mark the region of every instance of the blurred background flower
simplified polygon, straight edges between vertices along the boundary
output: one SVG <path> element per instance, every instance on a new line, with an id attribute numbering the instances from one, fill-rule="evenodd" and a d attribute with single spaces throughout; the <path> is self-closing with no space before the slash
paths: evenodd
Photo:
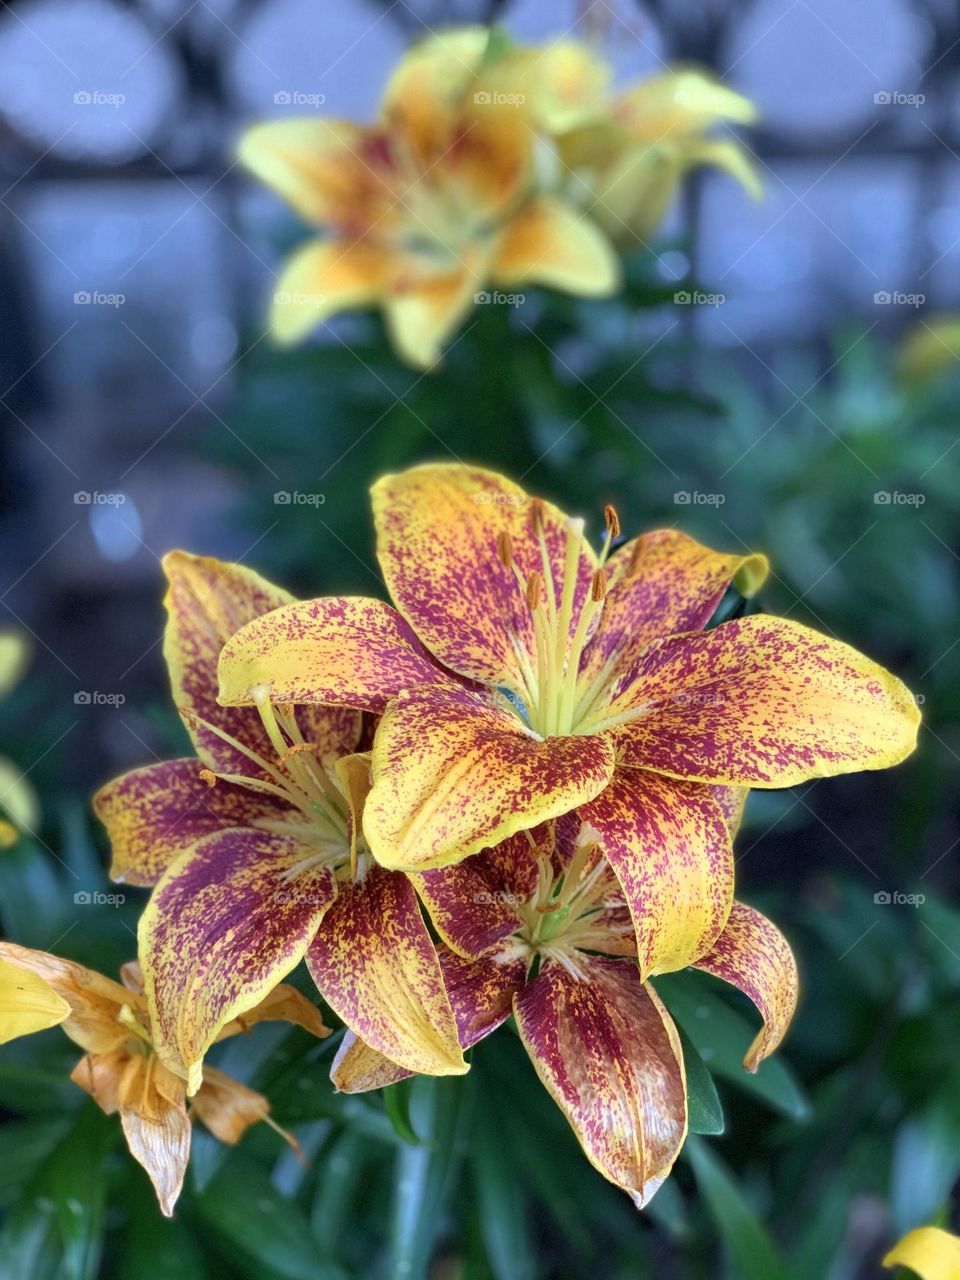
<path id="1" fill-rule="evenodd" d="M 956 775 L 960 744 L 958 376 L 951 330 L 932 319 L 960 312 L 957 100 L 960 20 L 953 0 L 577 2 L 570 0 L 353 0 L 320 8 L 309 1 L 17 0 L 0 13 L 0 203 L 2 622 L 30 636 L 34 662 L 5 702 L 0 745 L 43 798 L 43 825 L 0 856 L 0 922 L 7 937 L 111 973 L 129 957 L 142 896 L 106 882 L 103 834 L 88 821 L 90 790 L 121 770 L 185 752 L 163 671 L 160 555 L 175 545 L 249 564 L 297 592 L 380 593 L 366 513 L 366 486 L 382 470 L 450 455 L 498 468 L 577 511 L 614 501 L 627 532 L 675 525 L 724 551 L 766 550 L 774 568 L 760 604 L 853 643 L 895 672 L 924 700 L 920 748 L 898 771 L 750 798 L 738 846 L 738 896 L 776 918 L 800 959 L 804 994 L 788 1045 L 753 1077 L 738 1066 L 756 1024 L 726 997 L 671 977 L 670 1009 L 719 1084 L 697 1121 L 704 1132 L 642 1218 L 586 1166 L 509 1031 L 479 1047 L 465 1079 L 401 1086 L 394 1100 L 333 1098 L 327 1080 L 333 1044 L 269 1026 L 221 1047 L 216 1065 L 264 1095 L 309 1156 L 304 1169 L 255 1129 L 229 1154 L 198 1130 L 177 1218 L 163 1222 L 146 1179 L 119 1159 L 109 1122 L 78 1108 L 68 1044 L 53 1031 L 5 1047 L 1 1061 L 0 1275 L 162 1275 L 280 1276 L 423 1274 L 553 1278 L 641 1275 L 852 1280 L 876 1276 L 893 1241 L 931 1220 L 957 1227 L 951 1196 L 960 1168 L 960 933 Z M 601 97 L 695 66 L 716 86 L 713 110 L 752 101 L 759 122 L 730 121 L 765 192 L 756 202 L 712 162 L 637 197 L 657 231 L 618 245 L 624 282 L 612 298 L 590 300 L 524 287 L 522 303 L 479 302 L 464 313 L 441 366 L 428 376 L 399 362 L 372 311 L 331 316 L 294 350 L 277 351 L 264 321 L 282 264 L 304 239 L 303 221 L 236 163 L 237 141 L 253 123 L 299 115 L 375 123 L 384 86 L 409 47 L 440 29 L 494 20 L 522 46 L 582 41 L 613 78 L 574 80 Z"/>

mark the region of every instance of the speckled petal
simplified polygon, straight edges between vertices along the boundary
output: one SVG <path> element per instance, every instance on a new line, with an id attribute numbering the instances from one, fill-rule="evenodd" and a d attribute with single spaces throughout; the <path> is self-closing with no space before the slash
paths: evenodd
<path id="1" fill-rule="evenodd" d="M 421 466 L 381 478 L 372 489 L 378 556 L 391 597 L 427 647 L 445 665 L 464 676 L 492 686 L 505 685 L 522 694 L 524 661 L 536 664 L 532 619 L 514 572 L 500 564 L 497 553 L 498 534 L 509 534 L 523 580 L 533 571 L 543 572 L 543 560 L 536 534 L 535 503 L 518 485 L 492 472 L 462 465 L 445 463 Z M 537 507 L 542 512 L 549 565 L 560 597 L 566 544 L 565 515 L 549 503 Z M 586 546 L 579 557 L 574 620 L 590 586 L 596 561 Z"/>
<path id="2" fill-rule="evenodd" d="M 518 1029 L 540 1079 L 570 1122 L 588 1159 L 601 1174 L 627 1192 L 639 1209 L 645 1206 L 668 1175 L 685 1138 L 687 1127 L 685 1077 L 679 1040 L 671 1019 L 652 990 L 641 982 L 636 966 L 631 961 L 577 956 L 583 975 L 579 980 L 557 962 L 547 962 L 537 977 L 514 999 Z"/>
<path id="3" fill-rule="evenodd" d="M 501 1025 L 511 1013 L 513 997 L 524 983 L 527 963 L 515 948 L 508 946 L 475 961 L 467 961 L 441 944 L 438 953 L 446 987 L 455 1016 L 461 1045 L 467 1049 Z M 361 1092 L 384 1087 L 412 1074 L 398 1066 L 349 1031 L 345 1035 L 331 1068 L 331 1080 L 343 1092 Z"/>
<path id="4" fill-rule="evenodd" d="M 322 863 L 308 864 L 312 852 L 299 841 L 246 829 L 229 829 L 207 837 L 173 863 L 155 889 L 139 924 L 139 951 L 158 1055 L 170 1070 L 186 1078 L 190 1095 L 200 1086 L 203 1055 L 227 1024 L 259 1005 L 280 980 L 301 961 L 336 891 L 332 871 Z"/>
<path id="5" fill-rule="evenodd" d="M 177 706 L 194 713 L 239 740 L 244 745 L 271 761 L 276 757 L 257 711 L 249 704 L 242 709 L 220 706 L 217 700 L 217 665 L 222 647 L 244 624 L 292 600 L 289 594 L 243 566 L 177 551 L 165 555 L 163 565 L 170 584 L 166 599 L 168 621 L 164 639 L 164 654 L 169 668 L 173 695 Z M 326 708 L 300 720 L 306 740 L 317 744 L 320 757 L 352 751 L 359 737 L 360 720 L 351 710 Z M 206 728 L 195 723 L 188 714 L 184 717 L 199 757 L 212 770 L 232 774 L 258 775 L 260 771 L 250 759 Z"/>
<path id="6" fill-rule="evenodd" d="M 709 953 L 698 959 L 696 966 L 737 987 L 754 1002 L 764 1021 L 764 1026 L 750 1047 L 744 1060 L 744 1068 L 754 1072 L 763 1060 L 777 1048 L 788 1028 L 796 1009 L 799 985 L 796 963 L 788 943 L 773 923 L 753 908 L 739 902 L 734 904 L 725 928 Z"/>
<path id="7" fill-rule="evenodd" d="M 599 793 L 612 775 L 614 759 L 611 743 L 605 737 L 556 737 L 543 740 L 530 733 L 512 710 L 504 709 L 485 696 L 463 690 L 434 687 L 403 694 L 388 706 L 377 732 L 373 753 L 374 785 L 368 797 L 364 820 L 366 837 L 375 857 L 385 866 L 415 870 L 450 865 L 522 831 L 568 812 Z"/>
<path id="8" fill-rule="evenodd" d="M 114 880 L 142 886 L 153 886 L 177 857 L 201 838 L 226 827 L 251 825 L 257 819 L 281 821 L 287 817 L 298 818 L 300 813 L 265 794 L 220 781 L 211 787 L 200 777 L 201 763 L 195 758 L 165 762 L 130 771 L 105 785 L 94 795 L 93 808 L 110 836 L 112 857 L 110 875 Z"/>
<path id="9" fill-rule="evenodd" d="M 725 926 L 733 902 L 734 860 L 726 822 L 710 788 L 699 784 L 680 782 L 638 769 L 620 769 L 604 793 L 578 810 L 586 827 L 592 829 L 616 874 L 634 920 L 638 946 L 638 960 L 642 977 L 683 969 L 710 950 Z"/>
<path id="10" fill-rule="evenodd" d="M 456 1024 L 443 981 L 439 961 L 412 886 L 404 874 L 371 867 L 363 880 L 341 886 L 336 903 L 328 911 L 307 953 L 307 966 L 322 995 L 339 1017 L 369 1044 L 408 1070 L 435 1075 L 461 1074 L 467 1069 L 458 1040 Z"/>
<path id="11" fill-rule="evenodd" d="M 612 703 L 581 727 L 594 733 L 613 724 L 622 761 L 691 781 L 782 788 L 817 777 L 890 766 L 903 760 L 915 747 L 919 713 L 915 700 L 899 679 L 849 646 L 792 621 L 757 615 L 728 622 L 702 634 L 683 634 L 653 643 L 627 670 L 619 673 L 612 689 Z"/>
<path id="12" fill-rule="evenodd" d="M 331 597 L 291 604 L 245 626 L 223 649 L 219 666 L 220 703 L 232 708 L 251 704 L 250 687 L 268 685 L 274 702 L 301 704 L 333 704 L 379 713 L 401 689 L 446 680 L 402 617 L 389 606 L 372 599 Z"/>
<path id="13" fill-rule="evenodd" d="M 583 687 L 609 664 L 630 665 L 651 641 L 676 633 L 701 630 L 711 618 L 732 581 L 736 580 L 744 595 L 752 595 L 761 587 L 769 569 L 764 556 L 715 552 L 679 530 L 666 529 L 649 532 L 627 542 L 612 555 L 608 563 L 610 585 L 596 632 L 585 650 L 581 664 L 580 682 Z"/>

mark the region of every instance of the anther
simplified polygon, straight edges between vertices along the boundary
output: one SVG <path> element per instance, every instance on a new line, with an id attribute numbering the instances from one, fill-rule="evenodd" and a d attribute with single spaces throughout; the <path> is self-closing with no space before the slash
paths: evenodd
<path id="1" fill-rule="evenodd" d="M 598 569 L 593 576 L 591 588 L 591 600 L 596 603 L 602 601 L 605 597 L 607 585 L 607 577 L 606 572 L 602 569 Z"/>
<path id="2" fill-rule="evenodd" d="M 531 508 L 533 513 L 534 525 L 535 529 L 539 531 L 545 527 L 545 504 L 542 499 L 535 498 L 531 500 Z"/>
<path id="3" fill-rule="evenodd" d="M 543 597 L 543 580 L 541 574 L 534 569 L 527 579 L 525 595 L 528 609 L 533 612 L 541 606 Z"/>
<path id="4" fill-rule="evenodd" d="M 503 531 L 497 535 L 497 555 L 500 562 L 504 567 L 509 568 L 513 565 L 514 557 L 512 539 L 509 532 Z"/>
<path id="5" fill-rule="evenodd" d="M 607 504 L 604 509 L 604 518 L 609 540 L 611 541 L 619 537 L 621 533 L 621 526 L 618 514 L 615 508 L 611 505 Z"/>
<path id="6" fill-rule="evenodd" d="M 289 758 L 296 756 L 305 752 L 311 753 L 315 753 L 317 749 L 316 745 L 308 742 L 291 745 L 283 754 L 280 758 L 281 765 L 285 765 Z"/>
<path id="7" fill-rule="evenodd" d="M 204 781 L 208 787 L 213 788 L 218 783 L 217 775 L 211 770 L 204 768 L 199 771 L 199 778 Z"/>

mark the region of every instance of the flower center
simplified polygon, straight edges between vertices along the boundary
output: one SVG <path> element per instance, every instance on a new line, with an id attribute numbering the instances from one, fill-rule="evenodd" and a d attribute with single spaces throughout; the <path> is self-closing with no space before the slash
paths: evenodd
<path id="1" fill-rule="evenodd" d="M 515 574 L 533 623 L 536 651 L 532 662 L 520 642 L 516 643 L 526 686 L 524 693 L 526 716 L 531 728 L 543 738 L 577 733 L 586 701 L 578 696 L 580 661 L 594 621 L 603 608 L 608 579 L 604 567 L 614 539 L 620 534 L 619 520 L 612 506 L 605 509 L 606 530 L 602 552 L 588 591 L 577 601 L 584 536 L 584 520 L 570 517 L 565 523 L 564 563 L 559 588 L 554 579 L 553 567 L 547 544 L 543 503 L 534 501 L 533 518 L 541 559 L 541 570 L 535 569 L 525 577 L 516 562 L 510 533 L 502 532 L 497 539 L 498 560 Z"/>
<path id="2" fill-rule="evenodd" d="M 558 873 L 549 855 L 541 854 L 539 880 L 535 894 L 518 908 L 523 924 L 514 937 L 528 952 L 531 962 L 536 958 L 557 960 L 575 977 L 580 978 L 584 975 L 577 962 L 577 952 L 602 952 L 608 948 L 616 954 L 621 935 L 630 931 L 631 924 L 602 922 L 601 914 L 622 904 L 613 891 L 609 867 L 604 858 L 596 856 L 596 845 L 590 840 L 578 845 L 566 870 Z"/>
<path id="3" fill-rule="evenodd" d="M 309 845 L 313 853 L 293 870 L 300 871 L 319 862 L 330 862 L 336 869 L 349 862 L 350 852 L 349 824 L 342 795 L 322 763 L 316 760 L 316 747 L 304 739 L 292 706 L 277 706 L 270 702 L 268 686 L 256 686 L 250 691 L 274 754 L 269 758 L 187 708 L 180 708 L 186 719 L 216 736 L 255 765 L 262 776 L 223 773 L 203 768 L 200 775 L 212 787 L 220 780 L 283 800 L 303 816 L 300 820 L 262 818 L 255 822 L 258 828 L 278 834 L 291 835 Z"/>

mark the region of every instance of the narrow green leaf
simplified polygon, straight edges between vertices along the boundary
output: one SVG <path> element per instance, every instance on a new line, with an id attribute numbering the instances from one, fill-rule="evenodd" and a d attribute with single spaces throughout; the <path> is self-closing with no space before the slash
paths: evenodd
<path id="1" fill-rule="evenodd" d="M 490 1270 L 495 1280 L 532 1280 L 536 1273 L 533 1245 L 528 1234 L 527 1199 L 522 1182 L 518 1179 L 509 1144 L 504 1143 L 498 1115 L 480 1107 L 472 1129 L 470 1147 L 481 1232 Z"/>
<path id="2" fill-rule="evenodd" d="M 395 1131 L 402 1141 L 412 1145 L 419 1145 L 420 1140 L 410 1120 L 410 1080 L 403 1080 L 382 1090 L 386 1113 Z"/>
<path id="3" fill-rule="evenodd" d="M 691 1164 L 701 1193 L 709 1213 L 732 1259 L 739 1280 L 790 1280 L 790 1274 L 765 1228 L 745 1199 L 727 1168 L 702 1139 L 690 1136 L 683 1150 Z"/>
<path id="4" fill-rule="evenodd" d="M 721 1103 L 711 1075 L 702 1058 L 688 1035 L 682 1027 L 678 1028 L 683 1054 L 687 1085 L 688 1119 L 690 1133 L 715 1136 L 724 1133 L 724 1118 Z"/>

